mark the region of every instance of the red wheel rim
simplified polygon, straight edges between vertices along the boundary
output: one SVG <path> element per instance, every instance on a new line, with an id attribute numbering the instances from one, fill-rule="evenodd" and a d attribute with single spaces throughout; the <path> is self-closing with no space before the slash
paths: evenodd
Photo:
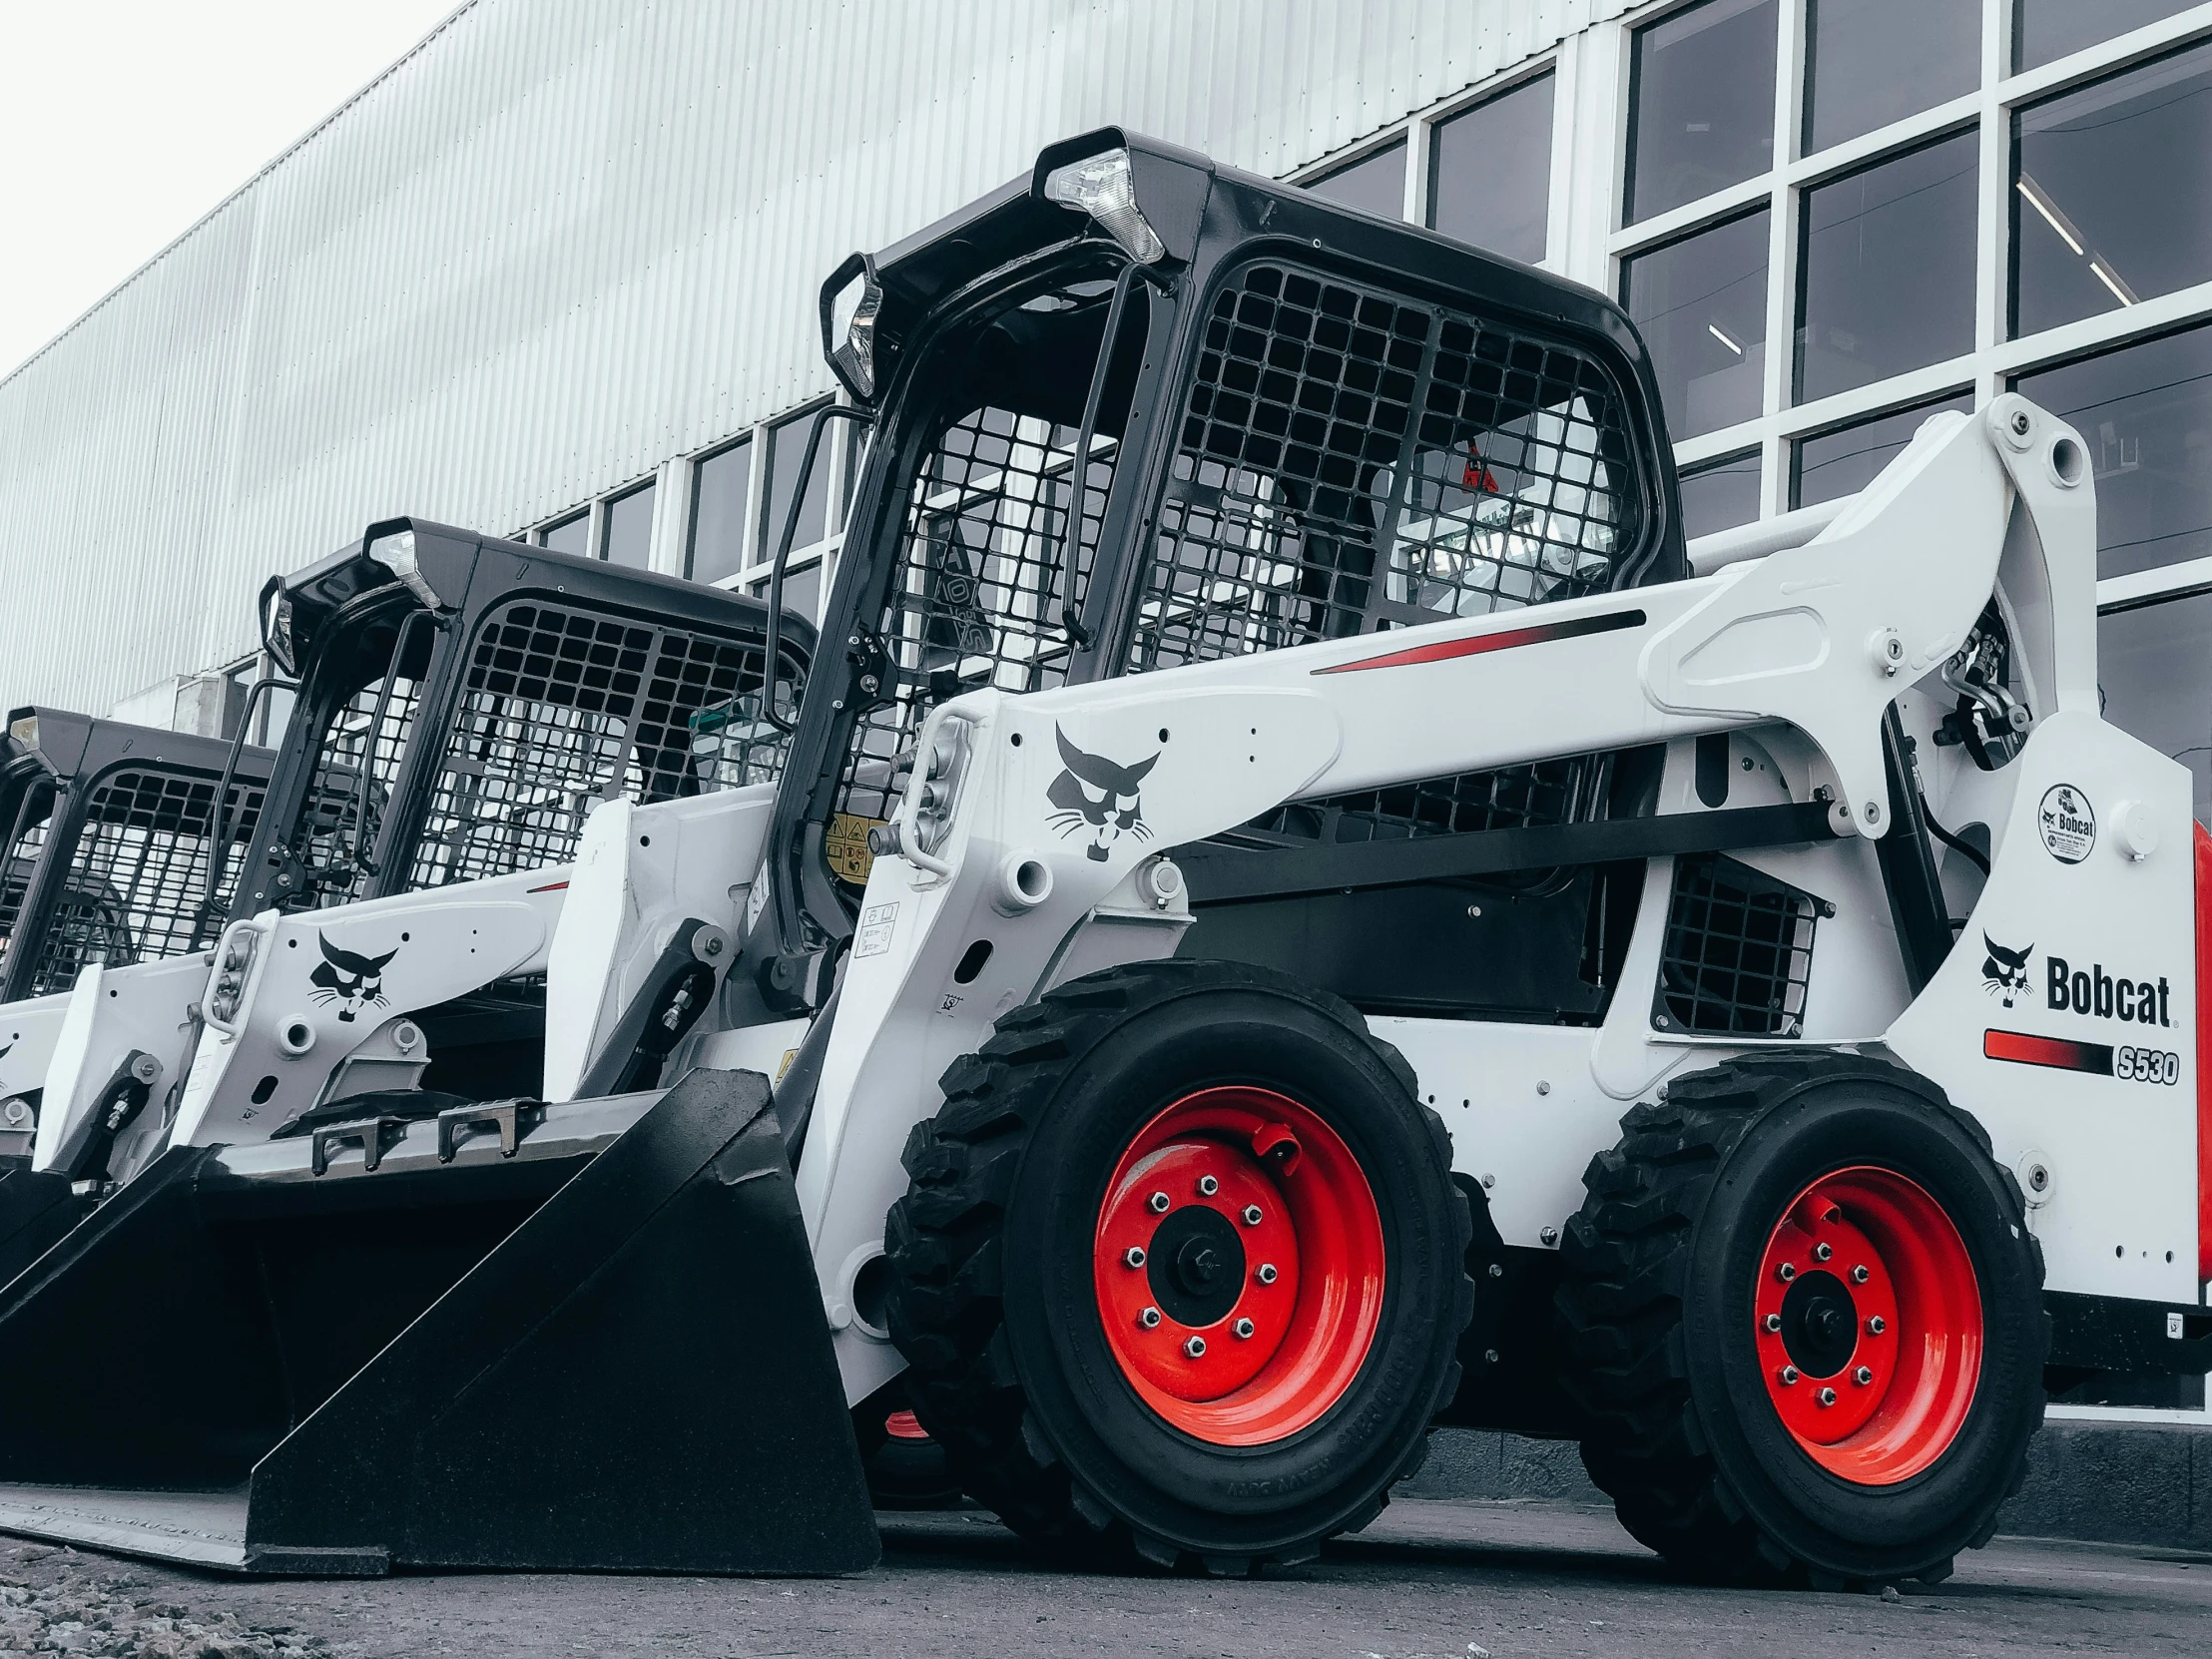
<path id="1" fill-rule="evenodd" d="M 1379 1325 L 1385 1281 L 1381 1219 L 1370 1183 L 1341 1137 L 1309 1107 L 1272 1090 L 1228 1085 L 1192 1093 L 1157 1114 L 1135 1137 L 1108 1181 L 1094 1238 L 1094 1279 L 1099 1313 L 1110 1351 L 1131 1388 L 1162 1418 L 1197 1438 L 1221 1445 L 1255 1445 L 1281 1439 L 1318 1421 L 1345 1394 L 1367 1358 Z"/>
<path id="2" fill-rule="evenodd" d="M 1958 1231 L 1936 1201 L 1918 1184 L 1890 1170 L 1855 1166 L 1812 1183 L 1787 1208 L 1768 1240 L 1754 1297 L 1753 1322 L 1768 1395 L 1797 1444 L 1824 1469 L 1855 1483 L 1880 1486 L 1904 1481 L 1933 1465 L 1955 1439 L 1971 1405 L 1980 1374 L 1984 1337 L 1978 1283 Z"/>

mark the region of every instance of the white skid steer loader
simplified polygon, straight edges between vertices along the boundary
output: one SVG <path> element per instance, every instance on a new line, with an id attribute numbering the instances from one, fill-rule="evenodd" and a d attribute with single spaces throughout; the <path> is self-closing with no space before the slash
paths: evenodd
<path id="1" fill-rule="evenodd" d="M 876 1551 L 847 1409 L 897 1381 L 967 1490 L 1048 1549 L 1231 1571 L 1300 1558 L 1377 1513 L 1438 1419 L 1574 1437 L 1631 1530 L 1690 1571 L 1826 1584 L 1940 1576 L 2018 1484 L 2044 1401 L 2212 1368 L 2197 1059 L 2200 848 L 2184 770 L 2101 722 L 2095 685 L 2094 498 L 2078 436 L 2017 396 L 1936 418 L 1860 497 L 1684 549 L 1669 447 L 1642 345 L 1617 306 L 1560 280 L 1110 129 L 1047 149 L 1030 176 L 829 280 L 825 345 L 869 434 L 830 604 L 712 1021 L 612 1083 L 590 1058 L 653 903 L 744 804 L 703 800 L 671 861 L 620 806 L 585 825 L 547 962 L 545 1073 L 537 1095 L 359 1117 L 305 1137 L 194 1147 L 102 1208 L 103 1232 L 0 1292 L 0 1344 L 74 1327 L 69 1376 L 24 1434 L 0 1385 L 1 1525 L 175 1555 L 186 1504 L 198 1560 L 252 1570 L 375 1572 L 395 1562 L 822 1572 L 863 1567 Z"/>

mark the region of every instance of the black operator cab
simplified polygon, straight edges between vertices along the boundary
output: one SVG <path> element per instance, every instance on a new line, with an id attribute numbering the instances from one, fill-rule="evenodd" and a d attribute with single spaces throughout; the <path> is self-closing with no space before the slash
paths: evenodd
<path id="1" fill-rule="evenodd" d="M 824 286 L 825 349 L 850 403 L 820 418 L 853 418 L 867 429 L 825 632 L 844 653 L 802 710 L 791 765 L 809 787 L 785 792 L 772 844 L 774 900 L 747 951 L 770 995 L 817 1001 L 866 880 L 865 830 L 889 817 L 928 710 L 977 686 L 1023 692 L 1679 579 L 1686 573 L 1674 471 L 1650 365 L 1629 319 L 1609 298 L 1553 276 L 1109 128 L 1047 148 L 1028 175 L 884 252 L 850 257 Z M 1586 944 L 1411 976 L 1379 945 L 1417 920 L 1319 898 L 1251 899 L 1204 908 L 1185 953 L 1340 963 L 1331 986 L 1369 1009 L 1602 1016 L 1635 900 L 1630 871 L 1521 872 L 1487 885 L 1527 915 L 1526 938 Z M 1251 848 L 1564 823 L 1636 811 L 1657 778 L 1653 755 L 1584 757 L 1292 806 L 1234 837 Z M 1466 906 L 1464 881 L 1393 893 L 1387 907 Z"/>

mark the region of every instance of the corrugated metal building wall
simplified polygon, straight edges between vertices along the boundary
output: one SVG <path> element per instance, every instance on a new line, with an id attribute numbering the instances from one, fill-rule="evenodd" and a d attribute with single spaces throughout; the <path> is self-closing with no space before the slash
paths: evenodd
<path id="1" fill-rule="evenodd" d="M 251 599 L 263 577 L 329 552 L 375 518 L 404 511 L 502 532 L 538 520 L 828 388 L 813 310 L 820 280 L 851 248 L 881 246 L 1013 176 L 1051 139 L 1117 121 L 1267 174 L 1286 174 L 1623 9 L 1617 0 L 978 0 L 956 6 L 861 0 L 477 0 L 0 385 L 0 515 L 7 608 L 0 618 L 0 695 L 104 710 L 135 687 L 233 659 L 252 647 Z"/>

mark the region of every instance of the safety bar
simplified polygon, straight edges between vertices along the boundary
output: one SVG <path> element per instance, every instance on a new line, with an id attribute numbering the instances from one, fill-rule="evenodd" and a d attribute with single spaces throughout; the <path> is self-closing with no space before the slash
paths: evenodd
<path id="1" fill-rule="evenodd" d="M 829 404 L 815 415 L 771 575 L 762 703 L 763 717 L 778 731 L 789 737 L 796 727 L 776 711 L 775 692 L 780 680 L 780 640 L 783 606 L 783 585 L 796 530 L 827 422 L 833 418 L 843 418 L 863 426 L 872 425 L 874 416 L 866 410 L 850 405 Z"/>

